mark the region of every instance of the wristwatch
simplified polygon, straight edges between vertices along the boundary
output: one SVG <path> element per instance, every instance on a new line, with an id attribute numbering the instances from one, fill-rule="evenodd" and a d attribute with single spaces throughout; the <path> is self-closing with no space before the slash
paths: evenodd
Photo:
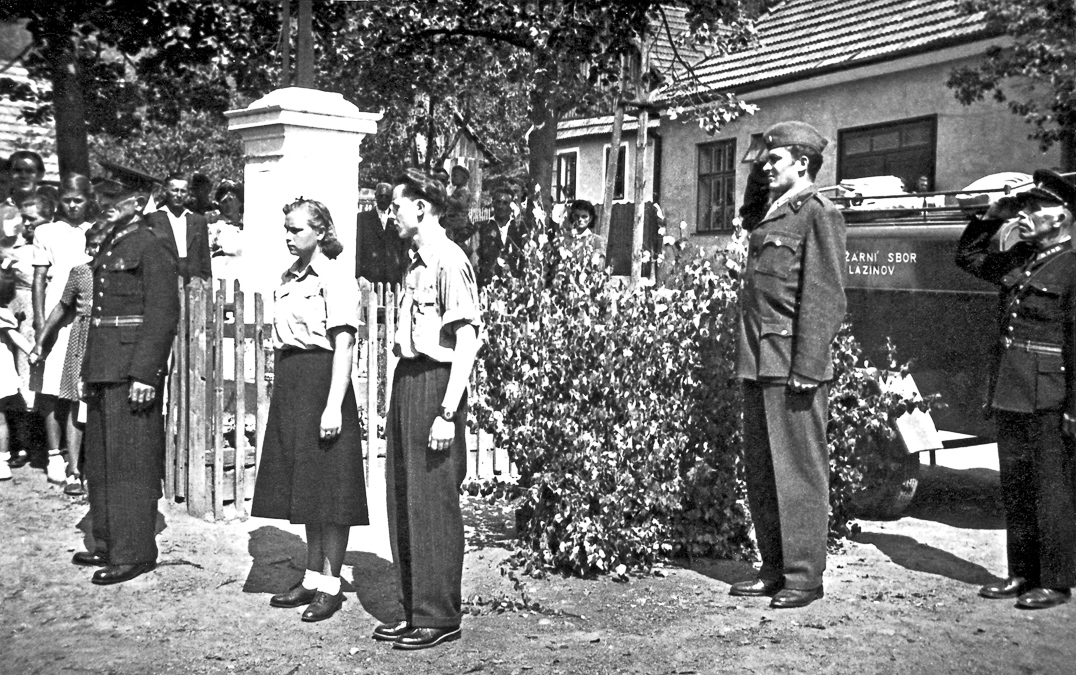
<path id="1" fill-rule="evenodd" d="M 456 415 L 456 411 L 450 409 L 446 407 L 442 407 L 440 413 L 440 417 L 446 421 L 451 422 L 453 421 Z"/>

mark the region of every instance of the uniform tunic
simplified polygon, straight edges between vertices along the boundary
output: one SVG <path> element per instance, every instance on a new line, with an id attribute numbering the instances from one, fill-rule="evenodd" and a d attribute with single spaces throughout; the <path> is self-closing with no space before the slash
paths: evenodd
<path id="1" fill-rule="evenodd" d="M 89 483 L 90 517 L 97 550 L 107 551 L 111 565 L 146 563 L 156 561 L 155 526 L 164 468 L 165 442 L 162 408 L 162 386 L 179 316 L 178 277 L 174 260 L 139 218 L 110 232 L 93 261 L 93 301 L 82 378 L 88 385 L 85 448 L 85 475 Z M 146 410 L 132 412 L 128 399 L 132 380 L 157 388 L 153 404 Z"/>
<path id="2" fill-rule="evenodd" d="M 274 385 L 266 429 L 262 458 L 257 478 L 251 512 L 253 516 L 286 519 L 293 523 L 329 523 L 352 526 L 369 524 L 358 413 L 354 392 L 349 380 L 341 408 L 342 424 L 340 434 L 328 444 L 320 439 L 320 421 L 327 402 L 332 376 L 333 351 L 329 332 L 335 328 L 357 329 L 361 322 L 358 315 L 359 294 L 356 281 L 343 263 L 320 256 L 304 269 L 298 269 L 298 262 L 283 274 L 281 286 L 274 293 L 273 339 L 277 354 Z"/>
<path id="3" fill-rule="evenodd" d="M 1060 434 L 1062 412 L 1076 415 L 1076 255 L 1071 240 L 1043 250 L 1023 241 L 1004 252 L 989 252 L 991 236 L 1001 227 L 1002 221 L 973 219 L 960 239 L 956 261 L 963 270 L 999 286 L 999 338 L 992 363 L 988 405 L 997 422 L 1000 473 L 1007 528 L 1007 555 L 1010 575 L 1026 578 L 1032 585 L 1048 588 L 1066 588 L 1076 585 L 1076 464 L 1073 441 Z"/>
<path id="4" fill-rule="evenodd" d="M 61 300 L 68 275 L 73 268 L 87 261 L 85 233 L 92 225 L 88 221 L 74 227 L 63 220 L 40 225 L 35 232 L 33 262 L 34 266 L 46 268 L 46 285 L 43 322 Z M 36 372 L 32 382 L 33 389 L 41 394 L 61 396 L 61 385 L 70 334 L 70 324 L 64 323 L 57 331 L 51 348 L 42 368 Z"/>
<path id="5" fill-rule="evenodd" d="M 843 277 L 845 258 L 845 225 L 838 210 L 812 186 L 780 199 L 749 233 L 749 250 L 740 293 L 740 317 L 736 371 L 744 383 L 744 444 L 748 499 L 762 561 L 760 578 L 773 582 L 782 580 L 787 588 L 807 591 L 822 585 L 828 530 L 828 452 L 826 435 L 828 382 L 833 376 L 831 346 L 846 312 Z M 793 374 L 822 384 L 809 393 L 791 394 L 786 383 Z"/>
<path id="6" fill-rule="evenodd" d="M 458 627 L 462 614 L 461 582 L 464 552 L 464 533 L 458 490 L 466 475 L 467 452 L 465 438 L 467 403 L 465 393 L 454 417 L 455 435 L 448 451 L 429 450 L 429 433 L 440 411 L 450 375 L 458 327 L 466 323 L 479 328 L 481 320 L 474 271 L 461 248 L 444 236 L 413 252 L 399 307 L 399 323 L 394 349 L 400 360 L 396 367 L 386 425 L 386 490 L 390 543 L 400 573 L 399 596 L 405 619 L 414 627 Z"/>

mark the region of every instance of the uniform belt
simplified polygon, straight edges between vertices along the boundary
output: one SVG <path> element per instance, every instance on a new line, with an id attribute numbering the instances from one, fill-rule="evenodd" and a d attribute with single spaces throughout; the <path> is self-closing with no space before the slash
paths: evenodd
<path id="1" fill-rule="evenodd" d="M 1002 346 L 1006 349 L 1015 349 L 1045 355 L 1056 355 L 1060 356 L 1062 353 L 1062 346 L 1058 344 L 1033 341 L 1029 340 L 1016 340 L 1006 337 L 1002 339 Z"/>
<path id="2" fill-rule="evenodd" d="M 118 327 L 129 327 L 142 325 L 145 318 L 141 315 L 120 315 L 116 316 L 93 317 L 91 320 L 91 326 Z"/>

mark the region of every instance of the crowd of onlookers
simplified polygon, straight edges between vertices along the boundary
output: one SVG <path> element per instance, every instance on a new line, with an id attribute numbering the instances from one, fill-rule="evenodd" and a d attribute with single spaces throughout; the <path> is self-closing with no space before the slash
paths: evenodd
<path id="1" fill-rule="evenodd" d="M 0 161 L 0 480 L 11 479 L 12 471 L 28 465 L 45 469 L 49 482 L 64 485 L 64 493 L 77 496 L 85 493 L 80 468 L 84 406 L 80 406 L 79 374 L 90 323 L 93 275 L 88 263 L 106 234 L 90 177 L 66 173 L 57 184 L 45 180 L 46 168 L 40 155 L 23 149 Z M 224 270 L 240 249 L 238 235 L 243 226 L 243 186 L 225 179 L 216 186 L 202 173 L 187 177 L 175 174 L 162 181 L 144 176 L 156 189 L 144 213 L 161 220 L 165 227 L 174 220 L 187 226 L 174 226 L 174 242 L 203 248 L 200 277 Z M 117 173 L 131 170 L 105 162 L 106 169 Z"/>

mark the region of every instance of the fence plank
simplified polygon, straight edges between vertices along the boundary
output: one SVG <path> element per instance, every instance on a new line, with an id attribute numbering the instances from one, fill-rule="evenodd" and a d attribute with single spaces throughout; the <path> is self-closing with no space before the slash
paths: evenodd
<path id="1" fill-rule="evenodd" d="M 188 514 L 200 517 L 209 512 L 206 500 L 206 476 L 205 467 L 207 416 L 207 391 L 206 318 L 207 306 L 211 291 L 207 283 L 199 279 L 193 279 L 190 286 L 189 325 L 190 382 L 188 404 L 189 449 L 187 455 L 187 492 Z"/>
<path id="2" fill-rule="evenodd" d="M 263 446 L 268 406 L 268 385 L 266 377 L 266 365 L 264 311 L 264 302 L 260 293 L 256 293 L 254 297 L 254 344 L 256 404 L 256 434 L 255 457 L 255 474 L 260 466 L 261 455 Z"/>
<path id="3" fill-rule="evenodd" d="M 176 428 L 176 443 L 177 449 L 176 464 L 175 497 L 180 498 L 187 498 L 187 476 L 190 449 L 189 426 L 190 357 L 190 312 L 191 290 L 184 285 L 180 297 L 179 327 L 177 333 L 177 342 L 178 348 L 175 353 L 177 393 L 176 401 L 179 411 Z"/>
<path id="4" fill-rule="evenodd" d="M 364 299 L 369 324 L 366 354 L 367 384 L 366 426 L 367 430 L 366 464 L 364 474 L 367 485 L 369 485 L 371 470 L 376 460 L 378 437 L 378 399 L 377 395 L 380 372 L 378 366 L 378 356 L 380 347 L 379 306 L 379 296 L 383 289 L 383 284 L 369 284 Z"/>
<path id="5" fill-rule="evenodd" d="M 224 448 L 223 429 L 224 399 L 224 349 L 223 340 L 224 306 L 226 301 L 225 282 L 221 279 L 221 287 L 216 291 L 213 313 L 212 355 L 214 360 L 213 371 L 213 398 L 211 402 L 211 422 L 213 445 L 213 510 L 215 518 L 219 519 L 223 518 L 224 484 Z"/>
<path id="6" fill-rule="evenodd" d="M 242 515 L 246 513 L 245 495 L 246 497 L 245 470 L 247 449 L 245 433 L 246 395 L 245 362 L 246 343 L 244 295 L 237 279 L 234 285 L 234 325 L 235 329 L 234 348 L 234 357 L 235 375 L 234 380 L 236 396 L 235 403 L 235 419 L 234 502 L 237 514 Z"/>
<path id="7" fill-rule="evenodd" d="M 386 288 L 383 301 L 385 322 L 385 333 L 384 354 L 386 366 L 385 371 L 384 397 L 386 412 L 391 400 L 392 383 L 396 360 L 393 350 L 396 328 L 396 308 L 399 286 L 394 284 Z"/>

